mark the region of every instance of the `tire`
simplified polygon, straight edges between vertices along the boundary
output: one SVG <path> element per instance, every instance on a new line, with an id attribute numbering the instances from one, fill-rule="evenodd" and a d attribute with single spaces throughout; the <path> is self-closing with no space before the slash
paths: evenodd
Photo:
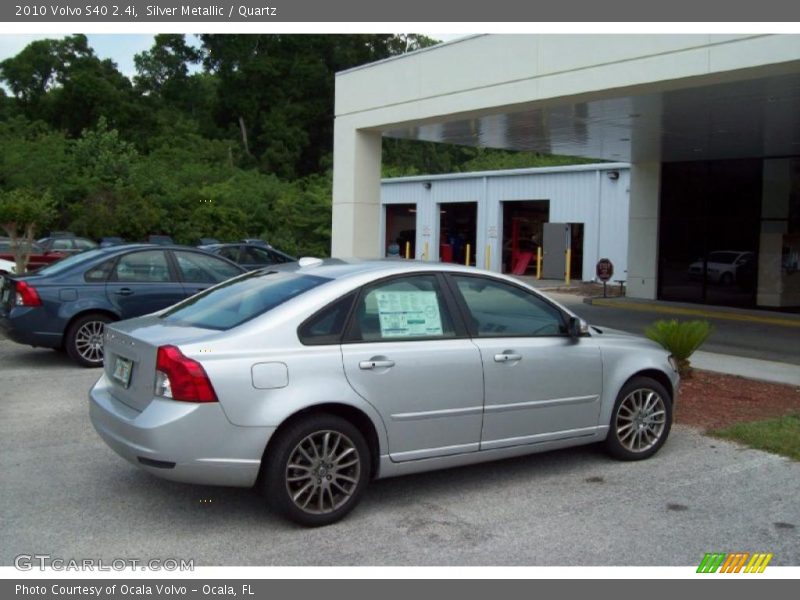
<path id="1" fill-rule="evenodd" d="M 638 376 L 628 381 L 619 392 L 612 413 L 608 435 L 605 441 L 606 450 L 613 458 L 630 461 L 646 459 L 656 453 L 666 441 L 672 425 L 672 399 L 662 384 L 648 377 Z"/>
<path id="2" fill-rule="evenodd" d="M 721 286 L 730 286 L 733 282 L 733 276 L 730 272 L 726 272 L 721 275 L 719 282 Z"/>
<path id="3" fill-rule="evenodd" d="M 264 460 L 263 486 L 268 505 L 276 512 L 300 525 L 311 527 L 328 525 L 340 520 L 356 506 L 369 480 L 371 469 L 371 456 L 365 439 L 355 426 L 341 417 L 324 413 L 308 415 L 278 431 L 275 439 L 271 442 Z"/>
<path id="4" fill-rule="evenodd" d="M 67 331 L 64 342 L 64 348 L 71 359 L 81 366 L 92 368 L 102 366 L 103 362 L 102 335 L 105 325 L 114 320 L 107 315 L 99 313 L 89 313 L 78 318 L 71 324 Z"/>

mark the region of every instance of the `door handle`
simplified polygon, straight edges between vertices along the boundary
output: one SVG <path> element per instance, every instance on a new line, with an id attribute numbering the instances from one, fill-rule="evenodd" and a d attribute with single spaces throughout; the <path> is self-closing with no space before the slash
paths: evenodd
<path id="1" fill-rule="evenodd" d="M 122 288 L 114 292 L 118 295 L 125 296 L 129 296 L 133 294 L 134 293 L 132 289 L 128 288 Z"/>
<path id="2" fill-rule="evenodd" d="M 395 362 L 391 360 L 368 360 L 359 362 L 359 368 L 362 370 L 370 370 L 378 368 L 390 368 L 394 366 Z"/>
<path id="3" fill-rule="evenodd" d="M 522 359 L 522 357 L 520 354 L 508 353 L 504 353 L 500 354 L 494 354 L 494 361 L 500 363 L 510 362 L 514 361 L 518 361 Z"/>

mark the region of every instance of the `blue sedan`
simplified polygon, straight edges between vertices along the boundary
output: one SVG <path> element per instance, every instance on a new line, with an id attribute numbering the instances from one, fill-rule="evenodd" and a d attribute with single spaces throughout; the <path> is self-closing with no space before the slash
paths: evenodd
<path id="1" fill-rule="evenodd" d="M 111 247 L 87 251 L 62 260 L 29 275 L 6 277 L 0 287 L 0 333 L 21 344 L 65 350 L 74 361 L 85 367 L 97 367 L 103 364 L 103 333 L 105 324 L 146 314 L 163 309 L 213 285 L 245 272 L 244 268 L 226 259 L 195 249 L 178 246 L 156 246 L 143 244 Z"/>

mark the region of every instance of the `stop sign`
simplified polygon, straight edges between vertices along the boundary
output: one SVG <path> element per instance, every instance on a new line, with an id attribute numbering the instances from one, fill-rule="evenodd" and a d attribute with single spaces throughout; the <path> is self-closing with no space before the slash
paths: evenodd
<path id="1" fill-rule="evenodd" d="M 599 280 L 605 282 L 612 278 L 614 272 L 613 263 L 607 258 L 602 258 L 597 262 L 596 269 L 596 275 Z"/>

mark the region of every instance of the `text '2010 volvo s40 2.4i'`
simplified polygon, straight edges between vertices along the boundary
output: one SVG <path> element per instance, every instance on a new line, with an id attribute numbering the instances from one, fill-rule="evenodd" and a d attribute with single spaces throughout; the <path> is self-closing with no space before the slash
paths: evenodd
<path id="1" fill-rule="evenodd" d="M 462 465 L 601 441 L 615 458 L 632 460 L 650 457 L 664 444 L 670 430 L 678 380 L 672 357 L 646 339 L 588 327 L 567 310 L 516 280 L 472 268 L 407 261 L 353 261 L 302 259 L 297 263 L 241 275 L 155 314 L 106 326 L 104 374 L 90 392 L 91 420 L 101 436 L 120 456 L 158 476 L 188 483 L 263 487 L 269 505 L 285 516 L 304 525 L 324 525 L 340 519 L 356 505 L 369 480 Z"/>

